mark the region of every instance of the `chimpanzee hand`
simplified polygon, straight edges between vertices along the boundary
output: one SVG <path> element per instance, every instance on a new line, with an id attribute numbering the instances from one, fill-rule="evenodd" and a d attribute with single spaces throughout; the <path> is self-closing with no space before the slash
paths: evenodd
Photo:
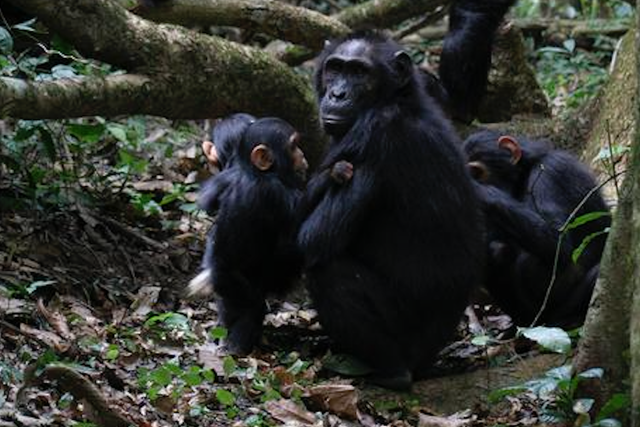
<path id="1" fill-rule="evenodd" d="M 335 163 L 331 168 L 330 175 L 334 182 L 341 185 L 347 183 L 352 179 L 354 171 L 353 168 L 353 164 L 344 160 L 342 160 Z"/>

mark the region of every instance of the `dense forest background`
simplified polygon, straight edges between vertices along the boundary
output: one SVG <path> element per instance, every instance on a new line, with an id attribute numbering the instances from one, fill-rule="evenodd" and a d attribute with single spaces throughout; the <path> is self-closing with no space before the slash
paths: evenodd
<path id="1" fill-rule="evenodd" d="M 213 221 L 196 206 L 197 189 L 212 172 L 199 148 L 214 119 L 237 111 L 285 117 L 305 134 L 304 151 L 315 166 L 324 146 L 310 81 L 316 56 L 326 40 L 362 28 L 385 28 L 404 45 L 418 66 L 434 72 L 447 28 L 445 0 L 312 0 L 292 1 L 170 0 L 157 6 L 125 0 L 0 0 L 0 426 L 78 425 L 117 426 L 219 425 L 258 426 L 285 425 L 502 426 L 533 425 L 612 426 L 640 425 L 640 373 L 639 301 L 637 187 L 637 85 L 635 4 L 616 0 L 519 0 L 496 40 L 489 89 L 478 119 L 470 125 L 455 124 L 462 136 L 482 126 L 550 139 L 559 147 L 572 151 L 597 172 L 608 201 L 617 208 L 599 283 L 585 329 L 526 328 L 510 336 L 510 321 L 483 294 L 434 368 L 434 379 L 418 383 L 411 394 L 394 393 L 361 384 L 356 362 L 332 353 L 303 290 L 298 290 L 284 301 L 271 301 L 263 346 L 248 358 L 222 355 L 217 345 L 226 332 L 217 326 L 213 301 L 185 301 L 182 290 L 198 269 L 206 233 Z"/>

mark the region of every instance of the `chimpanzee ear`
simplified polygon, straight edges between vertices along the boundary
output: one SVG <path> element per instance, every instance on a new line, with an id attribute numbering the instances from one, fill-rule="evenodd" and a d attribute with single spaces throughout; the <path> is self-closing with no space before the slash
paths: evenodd
<path id="1" fill-rule="evenodd" d="M 205 156 L 210 163 L 215 166 L 219 168 L 219 159 L 216 148 L 213 142 L 208 140 L 202 141 L 202 148 Z"/>
<path id="2" fill-rule="evenodd" d="M 259 171 L 265 171 L 269 170 L 272 166 L 274 161 L 272 151 L 264 144 L 260 144 L 253 148 L 250 157 L 251 162 Z"/>
<path id="3" fill-rule="evenodd" d="M 522 151 L 520 145 L 517 140 L 513 136 L 505 135 L 498 138 L 498 145 L 500 148 L 508 150 L 511 154 L 511 163 L 515 165 L 519 162 L 522 156 Z"/>
<path id="4" fill-rule="evenodd" d="M 470 161 L 467 166 L 471 175 L 473 179 L 479 182 L 484 183 L 488 181 L 490 173 L 486 165 L 479 161 Z"/>
<path id="5" fill-rule="evenodd" d="M 408 53 L 403 50 L 395 52 L 394 56 L 395 66 L 399 76 L 401 85 L 405 85 L 409 80 L 411 76 L 414 65 L 412 60 Z"/>

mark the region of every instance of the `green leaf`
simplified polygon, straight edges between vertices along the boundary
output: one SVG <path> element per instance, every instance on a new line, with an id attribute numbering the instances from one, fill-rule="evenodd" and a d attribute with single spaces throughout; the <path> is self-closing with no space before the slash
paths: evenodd
<path id="1" fill-rule="evenodd" d="M 576 43 L 574 39 L 568 39 L 563 42 L 563 47 L 569 52 L 573 53 L 575 49 L 576 45 Z"/>
<path id="2" fill-rule="evenodd" d="M 612 215 L 607 211 L 597 211 L 595 212 L 591 212 L 580 216 L 575 218 L 567 225 L 563 231 L 564 232 L 574 229 L 580 226 L 603 217 Z"/>
<path id="3" fill-rule="evenodd" d="M 609 233 L 611 227 L 606 227 L 604 230 L 591 234 L 585 237 L 578 247 L 572 251 L 572 255 L 571 255 L 573 263 L 577 263 L 578 260 L 591 241 L 600 236 Z"/>
<path id="4" fill-rule="evenodd" d="M 301 372 L 308 367 L 309 364 L 302 360 L 298 359 L 286 370 L 289 372 L 294 375 L 298 375 Z"/>
<path id="5" fill-rule="evenodd" d="M 10 32 L 4 27 L 0 25 L 0 51 L 7 54 L 12 52 L 14 44 L 13 39 Z"/>
<path id="6" fill-rule="evenodd" d="M 78 75 L 73 67 L 66 65 L 57 65 L 51 68 L 51 75 L 56 79 L 65 79 L 74 78 L 78 77 Z"/>
<path id="7" fill-rule="evenodd" d="M 571 340 L 568 334 L 563 330 L 559 328 L 539 327 L 535 327 L 533 328 L 524 328 L 519 331 L 522 335 L 531 340 L 538 343 L 541 346 L 546 349 L 557 353 L 566 354 L 571 350 Z"/>
<path id="8" fill-rule="evenodd" d="M 106 128 L 104 124 L 81 124 L 71 123 L 66 125 L 67 131 L 79 140 L 89 143 L 94 143 L 98 142 L 104 133 Z"/>
<path id="9" fill-rule="evenodd" d="M 624 153 L 630 152 L 630 147 L 622 145 L 615 145 L 610 148 L 608 147 L 601 149 L 594 159 L 594 161 L 600 161 L 609 160 L 621 157 Z"/>
<path id="10" fill-rule="evenodd" d="M 226 406 L 230 406 L 235 404 L 235 397 L 232 393 L 227 390 L 223 389 L 218 389 L 216 392 L 216 397 L 219 402 L 223 405 Z"/>
<path id="11" fill-rule="evenodd" d="M 471 341 L 472 344 L 479 347 L 484 347 L 488 345 L 491 341 L 491 337 L 487 335 L 480 335 L 478 336 L 474 336 L 472 340 Z"/>
<path id="12" fill-rule="evenodd" d="M 202 377 L 207 381 L 211 382 L 215 381 L 215 373 L 210 369 L 203 369 L 201 372 Z"/>
<path id="13" fill-rule="evenodd" d="M 197 203 L 184 203 L 178 208 L 182 211 L 186 213 L 192 213 L 199 209 Z"/>
<path id="14" fill-rule="evenodd" d="M 623 393 L 616 393 L 608 400 L 597 415 L 596 420 L 603 421 L 618 411 L 625 410 L 630 407 L 631 401 L 629 394 Z"/>
<path id="15" fill-rule="evenodd" d="M 195 366 L 191 366 L 187 372 L 182 375 L 182 378 L 185 383 L 190 386 L 196 386 L 202 384 L 201 368 Z"/>
<path id="16" fill-rule="evenodd" d="M 33 29 L 33 25 L 36 21 L 36 18 L 34 18 L 18 24 L 12 26 L 12 28 L 22 31 L 29 32 L 37 32 L 37 31 L 34 27 Z"/>
<path id="17" fill-rule="evenodd" d="M 55 162 L 57 159 L 57 152 L 53 137 L 51 133 L 48 129 L 44 127 L 40 127 L 39 130 L 40 138 L 40 142 L 42 145 L 47 156 L 51 162 Z"/>
<path id="18" fill-rule="evenodd" d="M 173 375 L 171 373 L 167 368 L 163 366 L 150 372 L 149 375 L 149 380 L 153 382 L 153 383 L 162 387 L 169 385 L 173 379 Z"/>
<path id="19" fill-rule="evenodd" d="M 144 326 L 148 328 L 155 326 L 160 323 L 164 324 L 167 328 L 182 330 L 188 330 L 189 328 L 188 318 L 184 315 L 179 313 L 171 312 L 161 314 L 152 316 L 145 322 Z"/>
<path id="20" fill-rule="evenodd" d="M 545 373 L 545 377 L 553 379 L 557 381 L 563 380 L 567 381 L 571 379 L 572 373 L 572 365 L 565 365 L 555 368 L 551 369 Z"/>
<path id="21" fill-rule="evenodd" d="M 212 329 L 209 334 L 214 339 L 224 339 L 226 338 L 228 334 L 228 330 L 225 328 L 221 326 L 217 326 Z"/>
<path id="22" fill-rule="evenodd" d="M 506 397 L 520 394 L 526 392 L 528 389 L 524 386 L 515 386 L 511 387 L 507 387 L 492 391 L 487 397 L 490 403 L 497 403 L 502 400 Z"/>
<path id="23" fill-rule="evenodd" d="M 622 427 L 622 423 L 616 419 L 610 418 L 606 418 L 608 419 L 603 419 L 597 422 L 591 427 Z"/>
<path id="24" fill-rule="evenodd" d="M 127 142 L 128 140 L 126 129 L 124 126 L 118 124 L 114 124 L 112 123 L 106 126 L 109 133 L 111 133 L 113 137 L 122 142 Z"/>
<path id="25" fill-rule="evenodd" d="M 31 283 L 26 289 L 26 291 L 30 294 L 32 294 L 37 290 L 43 287 L 46 287 L 54 284 L 58 282 L 54 280 L 49 280 L 47 281 L 36 281 Z"/>
<path id="26" fill-rule="evenodd" d="M 235 373 L 237 366 L 236 362 L 233 358 L 232 356 L 226 356 L 223 360 L 223 370 L 226 376 L 228 377 Z"/>
<path id="27" fill-rule="evenodd" d="M 269 388 L 261 398 L 261 402 L 264 403 L 271 400 L 278 400 L 282 398 L 282 396 L 278 391 L 273 389 L 274 388 Z"/>
<path id="28" fill-rule="evenodd" d="M 573 403 L 573 409 L 574 413 L 579 414 L 588 414 L 592 407 L 593 407 L 595 400 L 591 398 L 583 398 L 581 399 L 576 399 Z"/>
<path id="29" fill-rule="evenodd" d="M 600 379 L 602 378 L 604 374 L 604 370 L 601 368 L 592 368 L 578 374 L 578 377 L 582 379 Z"/>
<path id="30" fill-rule="evenodd" d="M 113 344 L 111 344 L 108 349 L 105 355 L 105 359 L 112 361 L 116 360 L 119 356 L 119 349 L 117 345 Z"/>

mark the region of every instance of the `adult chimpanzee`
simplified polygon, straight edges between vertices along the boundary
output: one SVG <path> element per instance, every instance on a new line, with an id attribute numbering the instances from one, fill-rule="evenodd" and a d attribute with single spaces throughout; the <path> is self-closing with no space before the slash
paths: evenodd
<path id="1" fill-rule="evenodd" d="M 491 63 L 491 53 L 495 34 L 504 16 L 516 0 L 454 0 L 449 10 L 449 30 L 444 40 L 440 61 L 439 74 L 442 87 L 436 84 L 434 76 L 426 74 L 425 81 L 427 89 L 449 112 L 454 118 L 468 123 L 474 118 L 486 90 L 488 74 Z"/>
<path id="2" fill-rule="evenodd" d="M 305 217 L 298 235 L 298 241 L 306 256 L 310 293 L 318 311 L 321 323 L 339 349 L 356 356 L 375 369 L 372 380 L 386 387 L 402 389 L 410 387 L 413 378 L 424 371 L 455 328 L 467 303 L 472 285 L 480 275 L 483 262 L 483 237 L 480 207 L 455 134 L 439 109 L 420 87 L 422 83 L 410 58 L 397 43 L 378 33 L 359 33 L 331 43 L 319 57 L 315 83 L 319 98 L 321 121 L 332 142 L 318 174 L 309 183 L 303 213 Z M 343 160 L 353 164 L 351 180 L 340 186 L 330 185 L 330 168 L 341 167 Z"/>
<path id="3" fill-rule="evenodd" d="M 611 224 L 607 206 L 598 191 L 596 181 L 588 169 L 568 153 L 552 149 L 544 142 L 506 136 L 493 131 L 483 131 L 472 135 L 465 141 L 464 147 L 472 173 L 479 183 L 477 188 L 485 210 L 489 238 L 486 286 L 497 302 L 513 319 L 517 325 L 528 325 L 536 319 L 551 283 L 557 253 L 556 275 L 544 310 L 537 319 L 538 323 L 568 327 L 577 325 L 583 321 L 598 272 L 599 263 L 605 241 L 604 230 Z M 560 229 L 575 209 L 577 216 L 599 211 L 605 215 L 570 230 L 560 239 Z M 572 252 L 583 243 L 589 243 L 575 263 L 572 259 Z"/>
<path id="4" fill-rule="evenodd" d="M 199 204 L 210 213 L 218 212 L 217 223 L 212 238 L 215 243 L 206 263 L 211 269 L 211 281 L 219 298 L 218 306 L 221 323 L 228 329 L 227 347 L 230 352 L 236 354 L 248 354 L 260 338 L 265 310 L 265 298 L 267 294 L 284 292 L 298 275 L 302 259 L 295 246 L 295 214 L 307 165 L 304 155 L 298 146 L 299 134 L 285 121 L 275 118 L 263 118 L 250 123 L 240 137 L 235 163 L 209 180 L 201 191 Z"/>
<path id="5" fill-rule="evenodd" d="M 202 142 L 202 149 L 208 161 L 220 171 L 232 165 L 235 161 L 242 136 L 247 127 L 257 119 L 253 115 L 238 113 L 217 121 L 211 132 L 210 138 Z M 205 252 L 201 265 L 201 272 L 191 280 L 188 286 L 186 296 L 192 298 L 199 296 L 207 296 L 213 293 L 213 285 L 211 281 L 211 272 L 213 260 L 213 255 L 215 228 L 215 224 L 207 235 L 207 241 L 205 247 Z"/>

